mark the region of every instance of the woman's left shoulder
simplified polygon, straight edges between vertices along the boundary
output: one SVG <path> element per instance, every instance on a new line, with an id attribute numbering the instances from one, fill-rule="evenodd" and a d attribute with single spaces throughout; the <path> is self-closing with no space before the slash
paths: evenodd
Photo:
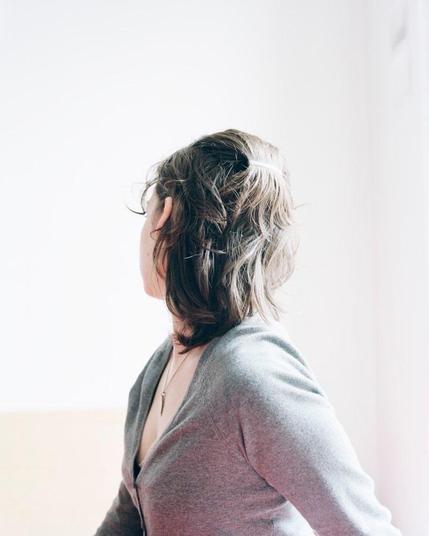
<path id="1" fill-rule="evenodd" d="M 236 327 L 231 334 L 219 348 L 216 358 L 213 362 L 216 369 L 214 375 L 226 390 L 235 391 L 236 395 L 249 394 L 260 394 L 265 397 L 268 392 L 273 392 L 282 384 L 286 384 L 290 387 L 298 387 L 325 395 L 312 369 L 303 355 L 292 341 L 285 327 L 279 323 L 270 323 L 260 320 L 244 323 Z"/>

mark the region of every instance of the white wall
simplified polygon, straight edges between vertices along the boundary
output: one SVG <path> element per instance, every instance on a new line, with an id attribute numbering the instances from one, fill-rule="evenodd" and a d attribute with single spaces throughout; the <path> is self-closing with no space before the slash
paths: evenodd
<path id="1" fill-rule="evenodd" d="M 288 159 L 296 202 L 307 204 L 299 210 L 301 241 L 296 272 L 283 293 L 288 313 L 283 321 L 293 340 L 309 360 L 348 432 L 364 467 L 372 476 L 397 525 L 422 505 L 405 503 L 398 491 L 407 466 L 397 463 L 407 443 L 397 453 L 391 446 L 405 433 L 419 439 L 418 422 L 410 421 L 420 395 L 392 400 L 400 391 L 420 387 L 419 368 L 427 340 L 414 338 L 423 319 L 424 297 L 409 299 L 406 285 L 411 270 L 421 276 L 412 281 L 416 293 L 428 290 L 423 265 L 427 251 L 422 170 L 415 165 L 410 176 L 411 155 L 403 158 L 390 199 L 385 196 L 391 150 L 397 150 L 403 138 L 392 139 L 380 152 L 376 141 L 384 137 L 390 124 L 375 114 L 387 83 L 378 71 L 383 61 L 383 3 L 360 0 L 300 1 L 136 2 L 21 2 L 2 3 L 1 63 L 2 85 L 0 232 L 4 259 L 0 266 L 3 373 L 0 380 L 0 410 L 30 412 L 80 410 L 124 408 L 129 388 L 150 355 L 169 330 L 169 318 L 161 302 L 145 297 L 138 269 L 138 244 L 141 219 L 123 207 L 124 186 L 143 177 L 150 164 L 203 134 L 232 127 L 253 132 L 280 146 Z M 389 222 L 399 195 L 407 192 L 407 228 L 421 238 L 418 244 L 400 235 L 407 253 L 399 269 L 392 267 L 395 249 Z M 405 353 L 415 357 L 404 387 L 390 389 L 392 373 L 397 379 L 408 369 L 397 359 Z M 103 477 L 114 482 L 117 474 L 114 466 L 104 467 Z M 402 278 L 400 302 L 394 296 L 397 274 Z M 106 506 L 115 490 L 104 486 Z M 397 428 L 390 409 L 400 410 Z M 405 308 L 390 311 L 391 300 Z M 417 128 L 416 115 L 408 133 Z M 385 461 L 388 450 L 395 464 Z M 110 445 L 113 460 L 118 447 Z M 371 46 L 377 50 L 373 66 Z M 411 189 L 402 182 L 406 173 Z M 17 501 L 23 488 L 17 483 Z M 61 521 L 61 506 L 54 505 Z M 377 472 L 377 440 L 380 468 Z"/>
<path id="2" fill-rule="evenodd" d="M 370 297 L 371 267 L 364 255 L 369 227 L 361 213 L 367 210 L 369 198 L 355 202 L 367 192 L 368 167 L 362 3 L 337 1 L 327 6 L 317 2 L 251 2 L 201 3 L 143 2 L 6 3 L 3 39 L 3 109 L 2 240 L 7 256 L 2 268 L 4 321 L 8 326 L 2 343 L 8 357 L 8 376 L 1 383 L 3 409 L 27 409 L 122 406 L 127 389 L 168 326 L 162 304 L 145 296 L 138 271 L 138 236 L 142 220 L 125 209 L 122 203 L 123 185 L 143 176 L 150 164 L 199 135 L 232 126 L 255 132 L 280 145 L 289 160 L 297 201 L 309 204 L 301 209 L 303 247 L 295 284 L 302 294 L 290 302 L 292 311 L 305 310 L 294 329 L 337 400 L 350 391 L 338 379 L 348 380 L 355 370 L 366 384 L 372 378 L 371 356 L 361 357 L 371 346 L 355 330 L 356 307 L 366 312 L 366 296 Z M 364 400 L 361 409 L 371 419 L 372 400 Z M 372 322 L 363 318 L 360 327 L 366 336 Z M 352 394 L 343 415 L 354 407 Z M 359 236 L 351 248 L 349 236 Z"/>
<path id="3" fill-rule="evenodd" d="M 429 137 L 429 5 L 427 1 L 384 1 L 368 2 L 369 26 L 371 126 L 373 204 L 376 269 L 377 357 L 377 430 L 380 497 L 387 499 L 394 509 L 397 521 L 406 535 L 417 536 L 429 533 L 428 509 L 429 505 L 428 483 L 429 479 L 429 423 L 428 419 L 429 397 L 429 332 L 428 318 L 429 296 L 429 173 L 428 159 Z"/>

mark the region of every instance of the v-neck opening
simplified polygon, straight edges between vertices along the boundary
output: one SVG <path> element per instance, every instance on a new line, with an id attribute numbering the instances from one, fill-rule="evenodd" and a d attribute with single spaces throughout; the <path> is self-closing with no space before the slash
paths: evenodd
<path id="1" fill-rule="evenodd" d="M 161 355 L 165 361 L 160 365 L 160 369 L 147 394 L 150 398 L 149 402 L 146 406 L 144 411 L 141 411 L 142 405 L 141 391 L 140 398 L 138 424 L 136 432 L 137 437 L 132 456 L 131 468 L 133 483 L 136 487 L 138 482 L 141 478 L 147 465 L 159 444 L 170 431 L 176 422 L 181 412 L 191 395 L 193 389 L 201 373 L 201 371 L 209 355 L 218 342 L 231 330 L 223 334 L 215 337 L 208 342 L 200 357 L 191 380 L 184 397 L 176 412 L 158 439 L 154 442 L 146 453 L 142 464 L 140 465 L 136 462 L 142 438 L 144 427 L 154 400 L 159 383 L 167 365 L 173 346 L 171 335 L 167 338 L 167 348 Z M 252 315 L 245 317 L 239 325 L 245 324 L 255 321 L 261 321 L 260 315 L 256 313 Z M 135 472 L 136 464 L 140 468 L 136 476 Z"/>
<path id="2" fill-rule="evenodd" d="M 148 462 L 159 444 L 170 431 L 182 410 L 183 407 L 189 399 L 194 386 L 197 380 L 203 365 L 209 353 L 215 344 L 221 338 L 218 336 L 210 340 L 200 356 L 192 377 L 183 399 L 174 415 L 161 434 L 148 450 L 145 455 L 141 465 L 137 464 L 137 459 L 144 428 L 158 388 L 160 381 L 168 363 L 173 347 L 172 339 L 169 337 L 167 349 L 163 356 L 165 360 L 162 364 L 156 379 L 153 383 L 151 391 L 147 394 L 150 396 L 150 401 L 147 405 L 145 412 L 140 418 L 137 433 L 137 443 L 132 460 L 132 467 L 133 479 L 135 486 L 140 479 Z M 135 477 L 135 470 L 136 464 L 140 469 Z"/>

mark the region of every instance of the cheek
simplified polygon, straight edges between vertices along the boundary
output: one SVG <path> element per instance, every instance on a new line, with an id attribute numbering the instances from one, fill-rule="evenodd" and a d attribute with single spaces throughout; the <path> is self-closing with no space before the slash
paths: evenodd
<path id="1" fill-rule="evenodd" d="M 147 273 L 147 274 L 153 271 L 153 252 L 155 244 L 155 239 L 150 235 L 151 227 L 150 223 L 147 218 L 141 230 L 140 239 L 140 264 L 142 272 Z"/>
<path id="2" fill-rule="evenodd" d="M 148 226 L 146 221 L 141 231 L 140 236 L 140 263 L 142 271 L 145 265 L 146 266 L 149 258 L 151 257 L 153 247 L 153 243 L 151 238 L 149 232 Z"/>

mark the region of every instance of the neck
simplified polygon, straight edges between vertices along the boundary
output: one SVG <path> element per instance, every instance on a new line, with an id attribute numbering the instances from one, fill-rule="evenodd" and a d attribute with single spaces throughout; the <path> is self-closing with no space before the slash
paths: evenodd
<path id="1" fill-rule="evenodd" d="M 186 348 L 183 345 L 179 343 L 174 333 L 176 331 L 190 335 L 191 331 L 186 327 L 184 322 L 176 317 L 173 316 L 172 321 L 173 331 L 171 337 L 172 342 L 173 346 L 170 359 L 171 358 L 173 362 L 173 367 L 176 364 L 180 364 L 184 358 L 188 357 L 187 362 L 197 358 L 203 351 L 208 344 L 201 345 L 196 347 L 184 354 L 178 353 Z"/>

